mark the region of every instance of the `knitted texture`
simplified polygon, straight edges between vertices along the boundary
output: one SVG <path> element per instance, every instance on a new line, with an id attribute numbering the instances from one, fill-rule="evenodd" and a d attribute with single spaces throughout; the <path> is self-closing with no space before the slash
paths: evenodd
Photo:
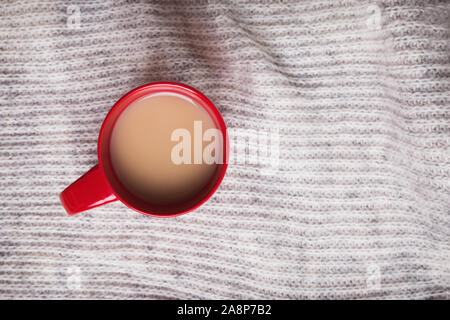
<path id="1" fill-rule="evenodd" d="M 267 299 L 450 298 L 450 1 L 421 0 L 200 1 L 89 1 L 29 0 L 1 2 L 0 20 L 0 298 L 151 298 L 260 298 Z M 59 203 L 59 192 L 97 163 L 96 151 L 98 131 L 109 109 L 123 94 L 140 85 L 157 81 L 183 82 L 198 89 L 215 103 L 232 133 L 240 139 L 230 141 L 238 157 L 253 158 L 255 146 L 245 137 L 277 128 L 279 135 L 279 164 L 275 174 L 264 174 L 252 162 L 231 164 L 219 190 L 205 205 L 186 215 L 167 219 L 151 218 L 137 213 L 116 202 L 70 217 Z"/>

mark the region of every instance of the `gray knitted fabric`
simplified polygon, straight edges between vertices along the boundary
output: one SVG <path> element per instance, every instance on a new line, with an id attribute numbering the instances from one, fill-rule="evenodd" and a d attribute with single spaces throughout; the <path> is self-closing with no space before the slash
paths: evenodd
<path id="1" fill-rule="evenodd" d="M 0 20 L 0 298 L 264 298 L 268 299 L 450 298 L 450 1 L 418 0 L 358 1 L 354 0 L 268 1 L 29 1 L 2 1 Z M 218 107 L 231 131 L 241 138 L 234 146 L 238 157 L 252 156 L 244 136 L 276 128 L 279 132 L 279 166 L 275 174 L 264 174 L 252 163 L 232 163 L 219 190 L 205 205 L 188 215 L 167 219 L 151 218 L 137 213 L 116 202 L 70 218 L 59 203 L 58 193 L 96 163 L 96 141 L 102 121 L 114 102 L 132 88 L 154 81 L 181 81 L 205 93 Z"/>

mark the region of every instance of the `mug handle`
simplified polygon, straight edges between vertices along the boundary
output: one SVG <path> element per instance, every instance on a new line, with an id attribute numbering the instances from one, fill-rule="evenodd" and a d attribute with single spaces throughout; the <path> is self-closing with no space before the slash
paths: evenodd
<path id="1" fill-rule="evenodd" d="M 113 201 L 116 201 L 117 199 L 108 183 L 102 168 L 101 170 L 98 164 L 65 189 L 60 195 L 60 199 L 63 206 L 69 215 L 74 215 L 80 212 L 88 210 Z"/>

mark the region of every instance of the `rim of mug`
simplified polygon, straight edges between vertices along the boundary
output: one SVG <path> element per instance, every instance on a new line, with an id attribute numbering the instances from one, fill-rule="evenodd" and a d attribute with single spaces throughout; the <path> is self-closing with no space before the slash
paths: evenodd
<path id="1" fill-rule="evenodd" d="M 121 97 L 110 109 L 102 123 L 98 138 L 97 149 L 98 164 L 112 192 L 120 202 L 121 202 L 131 209 L 145 215 L 155 217 L 173 217 L 182 215 L 190 212 L 198 208 L 211 198 L 221 184 L 227 170 L 229 157 L 229 142 L 226 125 L 221 114 L 217 108 L 206 96 L 196 89 L 182 83 L 172 82 L 154 82 L 152 83 L 145 84 L 133 89 Z M 207 106 L 214 115 L 218 121 L 219 129 L 222 133 L 224 141 L 224 157 L 225 161 L 222 165 L 220 173 L 217 177 L 214 185 L 208 193 L 199 201 L 192 206 L 179 212 L 171 213 L 154 213 L 142 210 L 125 200 L 114 190 L 104 169 L 103 160 L 101 149 L 102 143 L 105 139 L 104 134 L 107 123 L 112 120 L 112 114 L 115 109 L 121 106 L 124 101 L 136 94 L 151 87 L 158 87 L 156 86 L 167 87 L 174 87 L 193 95 L 200 99 L 204 105 L 202 105 L 203 108 Z M 128 107 L 139 98 L 132 100 L 124 110 L 128 108 Z M 164 88 L 161 88 L 161 92 L 164 92 Z"/>

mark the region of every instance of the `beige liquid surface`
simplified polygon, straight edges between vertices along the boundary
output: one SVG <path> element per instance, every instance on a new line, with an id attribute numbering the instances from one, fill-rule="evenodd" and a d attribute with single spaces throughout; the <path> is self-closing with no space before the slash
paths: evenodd
<path id="1" fill-rule="evenodd" d="M 204 109 L 189 99 L 172 93 L 157 93 L 143 98 L 133 103 L 119 117 L 113 130 L 110 143 L 111 160 L 115 173 L 124 186 L 135 195 L 148 202 L 156 204 L 171 204 L 188 200 L 198 194 L 210 181 L 217 168 L 217 164 L 206 164 L 203 160 L 201 164 L 194 164 L 194 121 L 202 121 L 202 131 L 212 128 L 216 128 L 212 119 Z M 171 140 L 172 131 L 182 127 L 191 133 L 191 146 L 192 164 L 175 164 L 171 158 L 172 148 L 180 142 Z M 202 142 L 202 150 L 206 143 Z"/>

